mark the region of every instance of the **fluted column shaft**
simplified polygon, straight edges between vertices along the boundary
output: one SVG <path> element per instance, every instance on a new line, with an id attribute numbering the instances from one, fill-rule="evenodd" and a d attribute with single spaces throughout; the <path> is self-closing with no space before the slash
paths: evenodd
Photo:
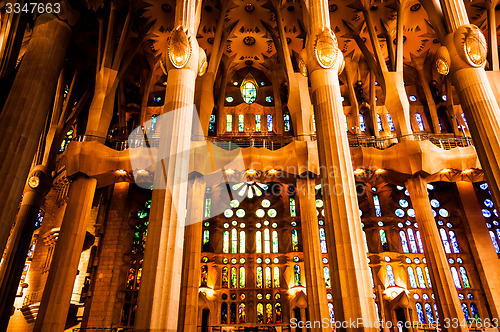
<path id="1" fill-rule="evenodd" d="M 300 178 L 298 182 L 297 190 L 298 194 L 300 210 L 300 216 L 302 228 L 302 236 L 305 267 L 307 297 L 309 316 L 309 320 L 314 321 L 321 321 L 326 318 L 329 320 L 329 314 L 328 301 L 326 297 L 326 290 L 322 260 L 322 255 L 320 245 L 318 219 L 317 214 L 315 192 L 315 183 L 314 179 L 308 178 Z M 331 331 L 331 327 L 312 328 L 311 331 Z"/>
<path id="2" fill-rule="evenodd" d="M 456 319 L 460 322 L 465 322 L 465 320 L 458 294 L 454 284 L 450 269 L 441 239 L 431 207 L 427 190 L 427 182 L 419 176 L 407 180 L 406 184 L 416 216 L 415 217 L 421 231 L 425 250 L 425 256 L 433 284 L 433 290 L 436 297 L 436 301 L 438 305 L 439 315 L 442 319 L 441 324 L 444 324 L 443 318 Z M 447 331 L 469 331 L 463 324 L 457 326 L 450 326 Z"/>
<path id="3" fill-rule="evenodd" d="M 74 285 L 87 228 L 87 222 L 89 218 L 96 187 L 97 180 L 93 178 L 89 178 L 84 175 L 77 175 L 76 179 L 72 182 L 69 195 L 69 199 L 62 223 L 59 237 L 56 245 L 47 280 L 43 293 L 40 307 L 33 331 L 38 332 L 60 332 L 64 331 Z"/>
<path id="4" fill-rule="evenodd" d="M 202 179 L 198 177 L 190 181 L 190 190 L 188 198 L 188 206 L 187 210 L 190 215 L 189 220 L 194 221 L 185 227 L 184 240 L 184 249 L 182 267 L 182 276 L 180 304 L 179 323 L 178 331 L 191 332 L 198 332 L 198 301 L 201 271 L 200 263 L 201 261 L 202 233 L 204 198 L 207 183 Z"/>
<path id="5" fill-rule="evenodd" d="M 465 233 L 467 237 L 478 273 L 480 277 L 482 286 L 493 318 L 499 318 L 500 314 L 500 267 L 498 263 L 498 257 L 488 232 L 487 226 L 481 211 L 481 207 L 479 203 L 472 182 L 460 181 L 456 183 L 460 195 L 461 201 L 465 214 L 464 223 Z"/>
<path id="6" fill-rule="evenodd" d="M 4 250 L 17 209 L 29 170 L 31 166 L 45 122 L 51 106 L 58 79 L 64 60 L 71 35 L 71 30 L 68 24 L 60 20 L 55 15 L 45 14 L 38 17 L 27 49 L 6 102 L 0 116 L 0 154 L 2 158 L 0 162 L 1 183 L 0 196 L 0 252 Z"/>

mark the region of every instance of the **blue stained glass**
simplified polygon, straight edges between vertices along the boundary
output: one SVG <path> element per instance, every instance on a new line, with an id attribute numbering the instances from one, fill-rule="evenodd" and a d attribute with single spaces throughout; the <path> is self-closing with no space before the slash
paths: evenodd
<path id="1" fill-rule="evenodd" d="M 409 253 L 409 249 L 407 240 L 406 235 L 407 234 L 403 231 L 400 231 L 399 233 L 402 246 L 403 252 L 404 253 Z"/>
<path id="2" fill-rule="evenodd" d="M 299 265 L 295 265 L 294 268 L 294 278 L 295 286 L 301 286 L 301 276 L 300 267 Z"/>
<path id="3" fill-rule="evenodd" d="M 497 240 L 494 233 L 491 231 L 489 231 L 490 236 L 494 246 L 496 252 L 499 253 L 500 253 L 500 248 L 498 244 Z"/>
<path id="4" fill-rule="evenodd" d="M 404 210 L 400 209 L 396 209 L 395 212 L 396 216 L 401 218 L 404 217 L 405 213 Z"/>
<path id="5" fill-rule="evenodd" d="M 416 231 L 416 236 L 418 245 L 420 252 L 420 253 L 424 253 L 424 249 L 420 233 L 419 231 Z"/>
<path id="6" fill-rule="evenodd" d="M 462 279 L 463 284 L 465 288 L 469 288 L 471 287 L 469 281 L 469 277 L 468 279 L 467 273 L 465 268 L 461 266 L 460 268 L 459 268 Z"/>
<path id="7" fill-rule="evenodd" d="M 215 114 L 213 114 L 210 116 L 209 127 L 209 132 L 211 133 L 215 133 L 216 118 Z"/>
<path id="8" fill-rule="evenodd" d="M 417 314 L 419 319 L 422 324 L 424 324 L 426 323 L 424 314 L 423 309 L 421 304 L 417 302 L 416 305 Z"/>
<path id="9" fill-rule="evenodd" d="M 378 195 L 373 195 L 374 204 L 375 208 L 376 215 L 377 217 L 381 217 L 382 215 L 380 204 L 379 200 Z"/>
<path id="10" fill-rule="evenodd" d="M 462 117 L 467 128 L 469 128 L 468 125 L 466 118 L 464 113 L 461 113 Z"/>
<path id="11" fill-rule="evenodd" d="M 420 285 L 420 288 L 425 289 L 426 287 L 425 281 L 424 279 L 423 272 L 421 268 L 422 267 L 417 267 L 416 270 L 418 281 Z"/>
<path id="12" fill-rule="evenodd" d="M 389 286 L 396 286 L 395 281 L 395 280 L 392 267 L 391 265 L 387 265 L 386 268 L 386 269 L 388 276 Z"/>
<path id="13" fill-rule="evenodd" d="M 325 232 L 324 228 L 320 228 L 319 231 L 320 236 L 320 240 L 321 252 L 323 253 L 327 253 L 327 249 L 326 240 Z"/>
<path id="14" fill-rule="evenodd" d="M 413 229 L 409 228 L 408 229 L 407 231 L 410 244 L 410 246 L 412 253 L 418 253 L 417 246 L 415 239 L 415 238 L 414 234 Z"/>
<path id="15" fill-rule="evenodd" d="M 289 132 L 291 128 L 290 123 L 290 115 L 286 114 L 282 115 L 284 116 L 284 128 L 285 132 Z"/>
<path id="16" fill-rule="evenodd" d="M 325 266 L 323 269 L 324 269 L 324 276 L 326 288 L 331 288 L 331 284 L 329 268 Z"/>
<path id="17" fill-rule="evenodd" d="M 434 318 L 431 306 L 429 303 L 425 303 L 425 305 L 424 305 L 427 317 L 429 324 L 433 324 L 434 322 Z"/>
<path id="18" fill-rule="evenodd" d="M 454 283 L 457 289 L 461 289 L 462 288 L 461 285 L 459 276 L 456 268 L 455 267 L 451 267 L 451 270 Z"/>
<path id="19" fill-rule="evenodd" d="M 408 201 L 403 199 L 400 199 L 399 201 L 399 205 L 403 208 L 407 208 L 409 205 Z"/>
<path id="20" fill-rule="evenodd" d="M 428 268 L 429 267 L 426 267 L 424 268 L 425 272 L 427 281 L 429 288 L 432 288 L 432 285 L 430 275 Z"/>
<path id="21" fill-rule="evenodd" d="M 415 212 L 414 209 L 408 209 L 407 212 L 408 216 L 412 218 L 416 217 L 415 216 Z"/>
<path id="22" fill-rule="evenodd" d="M 255 117 L 255 128 L 256 132 L 261 132 L 261 116 L 260 114 L 256 114 Z"/>
<path id="23" fill-rule="evenodd" d="M 484 217 L 489 218 L 493 215 L 491 213 L 490 211 L 486 209 L 482 209 L 482 213 Z"/>
<path id="24" fill-rule="evenodd" d="M 414 271 L 412 267 L 408 267 L 407 270 L 408 270 L 408 274 L 411 288 L 418 288 L 415 277 Z"/>
<path id="25" fill-rule="evenodd" d="M 383 128 L 381 118 L 379 114 L 375 115 L 377 116 L 377 121 L 378 129 L 379 131 L 383 131 Z"/>
<path id="26" fill-rule="evenodd" d="M 485 206 L 489 208 L 493 208 L 494 204 L 492 200 L 488 199 L 485 199 L 484 204 Z"/>
<path id="27" fill-rule="evenodd" d="M 439 230 L 440 234 L 443 244 L 444 248 L 446 253 L 449 254 L 451 253 L 451 249 L 450 244 L 448 240 L 448 237 L 445 230 L 442 228 Z"/>
<path id="28" fill-rule="evenodd" d="M 443 209 L 439 209 L 439 215 L 444 218 L 449 217 L 449 212 L 445 209 L 441 208 Z"/>
<path id="29" fill-rule="evenodd" d="M 466 320 L 469 320 L 470 319 L 469 314 L 469 312 L 466 304 L 464 303 L 462 303 L 461 306 Z"/>
<path id="30" fill-rule="evenodd" d="M 395 131 L 395 127 L 391 116 L 388 112 L 386 115 L 386 117 L 391 131 Z"/>
<path id="31" fill-rule="evenodd" d="M 418 125 L 420 131 L 424 131 L 425 129 L 423 121 L 421 114 L 417 113 L 415 115 Z"/>
<path id="32" fill-rule="evenodd" d="M 296 229 L 293 229 L 292 232 L 292 251 L 298 251 L 298 234 Z"/>
<path id="33" fill-rule="evenodd" d="M 434 208 L 438 208 L 440 205 L 439 201 L 436 199 L 432 199 L 431 202 L 430 201 L 432 207 Z"/>
<path id="34" fill-rule="evenodd" d="M 489 189 L 488 188 L 488 183 L 485 182 L 485 183 L 480 184 L 480 189 L 485 190 Z"/>
<path id="35" fill-rule="evenodd" d="M 369 267 L 370 276 L 371 278 L 371 283 L 373 289 L 375 287 L 374 282 L 373 274 L 372 269 L 373 268 Z"/>
<path id="36" fill-rule="evenodd" d="M 460 248 L 459 248 L 455 233 L 453 232 L 455 231 L 449 231 L 449 235 L 451 243 L 452 243 L 453 251 L 455 253 L 460 253 Z"/>
<path id="37" fill-rule="evenodd" d="M 477 307 L 474 303 L 471 303 L 470 306 L 471 311 L 473 318 L 477 320 L 478 319 L 480 318 Z"/>
<path id="38" fill-rule="evenodd" d="M 385 231 L 382 228 L 379 232 L 382 246 L 383 251 L 389 251 L 389 248 Z"/>
<path id="39" fill-rule="evenodd" d="M 366 129 L 366 127 L 363 115 L 361 114 L 359 114 L 360 130 L 364 132 Z"/>
<path id="40" fill-rule="evenodd" d="M 240 132 L 244 132 L 244 116 L 245 115 L 241 114 L 239 115 L 238 116 L 238 131 Z"/>
<path id="41" fill-rule="evenodd" d="M 268 114 L 267 117 L 267 130 L 268 132 L 272 132 L 273 130 L 273 116 L 270 114 Z"/>
<path id="42" fill-rule="evenodd" d="M 439 325 L 439 316 L 437 307 L 436 303 L 433 304 L 436 320 Z"/>
<path id="43" fill-rule="evenodd" d="M 332 303 L 328 303 L 329 312 L 331 320 L 332 321 L 334 321 L 334 310 L 333 305 Z"/>

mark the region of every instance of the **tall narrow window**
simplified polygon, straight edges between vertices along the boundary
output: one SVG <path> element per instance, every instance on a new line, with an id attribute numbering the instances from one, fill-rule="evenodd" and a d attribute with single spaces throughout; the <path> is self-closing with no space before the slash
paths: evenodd
<path id="1" fill-rule="evenodd" d="M 231 114 L 227 114 L 226 117 L 226 132 L 232 132 L 232 116 Z"/>
<path id="2" fill-rule="evenodd" d="M 289 132 L 291 128 L 290 123 L 290 116 L 289 114 L 285 114 L 283 115 L 284 119 L 284 130 L 285 132 Z"/>
<path id="3" fill-rule="evenodd" d="M 403 252 L 404 253 L 409 253 L 409 249 L 407 240 L 406 235 L 406 234 L 402 229 L 399 233 L 402 246 Z"/>
<path id="4" fill-rule="evenodd" d="M 382 228 L 379 232 L 381 241 L 381 243 L 383 251 L 389 251 L 389 248 L 387 240 L 385 231 Z"/>
<path id="5" fill-rule="evenodd" d="M 296 217 L 296 202 L 294 197 L 290 197 L 289 199 L 290 205 L 290 216 L 292 217 Z"/>
<path id="6" fill-rule="evenodd" d="M 464 113 L 461 113 L 462 118 L 468 130 L 468 127 L 469 129 L 468 124 Z"/>
<path id="7" fill-rule="evenodd" d="M 430 289 L 431 287 L 432 289 L 432 285 L 429 271 L 427 265 L 424 269 L 426 275 L 427 283 Z"/>
<path id="8" fill-rule="evenodd" d="M 266 317 L 267 315 L 266 323 L 268 323 L 268 324 L 273 322 L 273 316 L 272 318 L 273 312 L 273 307 L 271 303 L 267 303 L 266 306 Z"/>
<path id="9" fill-rule="evenodd" d="M 327 253 L 327 248 L 326 237 L 324 228 L 320 228 L 319 230 L 320 240 L 321 252 L 323 253 Z"/>
<path id="10" fill-rule="evenodd" d="M 256 114 L 255 117 L 255 128 L 256 132 L 261 132 L 261 116 L 260 114 Z"/>
<path id="11" fill-rule="evenodd" d="M 227 324 L 228 317 L 227 310 L 227 303 L 222 303 L 221 306 L 221 324 Z"/>
<path id="12" fill-rule="evenodd" d="M 300 267 L 299 265 L 295 265 L 294 268 L 294 278 L 295 286 L 301 286 L 301 276 Z"/>
<path id="13" fill-rule="evenodd" d="M 203 244 L 204 246 L 208 244 L 209 243 L 210 235 L 210 231 L 206 229 L 203 232 Z"/>
<path id="14" fill-rule="evenodd" d="M 271 267 L 265 267 L 265 277 L 264 275 L 265 281 L 265 287 L 268 288 L 272 288 Z"/>
<path id="15" fill-rule="evenodd" d="M 411 288 L 418 288 L 415 277 L 414 271 L 412 267 L 408 267 L 407 270 L 408 270 L 408 274 Z"/>
<path id="16" fill-rule="evenodd" d="M 409 228 L 408 229 L 407 231 L 410 244 L 410 246 L 412 253 L 418 253 L 417 246 L 415 239 L 415 238 L 414 234 L 413 229 Z"/>
<path id="17" fill-rule="evenodd" d="M 242 114 L 241 113 L 238 117 L 238 131 L 240 132 L 244 132 L 244 115 Z"/>
<path id="18" fill-rule="evenodd" d="M 206 198 L 205 202 L 205 206 L 204 217 L 207 218 L 211 217 L 211 198 Z"/>
<path id="19" fill-rule="evenodd" d="M 231 288 L 237 288 L 237 269 L 236 267 L 232 267 L 231 270 L 231 279 L 230 277 L 231 283 Z"/>
<path id="20" fill-rule="evenodd" d="M 229 253 L 229 233 L 228 231 L 224 231 L 223 236 L 223 253 Z"/>
<path id="21" fill-rule="evenodd" d="M 330 316 L 330 320 L 332 321 L 336 320 L 333 318 L 335 317 L 334 312 L 333 304 L 332 303 L 328 303 L 329 312 Z"/>
<path id="22" fill-rule="evenodd" d="M 207 287 L 208 275 L 208 269 L 207 265 L 202 265 L 201 270 L 201 287 Z"/>
<path id="23" fill-rule="evenodd" d="M 313 111 L 312 116 L 313 132 L 316 133 L 316 124 L 314 112 Z"/>
<path id="24" fill-rule="evenodd" d="M 471 303 L 470 306 L 471 311 L 472 315 L 472 317 L 476 320 L 480 319 L 480 318 L 477 306 L 473 303 Z"/>
<path id="25" fill-rule="evenodd" d="M 419 249 L 420 253 L 424 253 L 424 249 L 423 244 L 420 233 L 420 231 L 416 231 L 416 236 Z"/>
<path id="26" fill-rule="evenodd" d="M 236 324 L 236 305 L 235 303 L 231 303 L 230 306 L 230 324 Z"/>
<path id="27" fill-rule="evenodd" d="M 239 269 L 240 274 L 239 287 L 241 288 L 245 288 L 246 286 L 246 280 L 245 267 L 240 267 Z"/>
<path id="28" fill-rule="evenodd" d="M 463 303 L 461 305 L 464 316 L 466 320 L 467 320 L 471 319 L 469 318 L 469 314 L 467 304 Z"/>
<path id="29" fill-rule="evenodd" d="M 270 114 L 268 114 L 267 117 L 267 130 L 268 132 L 272 132 L 273 130 L 273 116 Z"/>
<path id="30" fill-rule="evenodd" d="M 391 131 L 395 131 L 395 127 L 391 116 L 389 113 L 386 113 L 386 117 L 389 125 L 389 127 Z"/>
<path id="31" fill-rule="evenodd" d="M 425 281 L 424 279 L 423 272 L 421 267 L 417 267 L 416 270 L 418 281 L 420 285 L 420 288 L 425 289 L 426 287 Z"/>
<path id="32" fill-rule="evenodd" d="M 228 272 L 229 270 L 227 266 L 226 266 L 222 268 L 222 288 L 228 288 L 229 286 L 229 281 Z"/>
<path id="33" fill-rule="evenodd" d="M 415 115 L 418 125 L 420 131 L 424 131 L 425 129 L 422 117 L 420 113 L 416 113 Z"/>
<path id="34" fill-rule="evenodd" d="M 279 288 L 280 286 L 280 271 L 279 267 L 275 266 L 273 269 L 273 280 L 274 288 Z"/>
<path id="35" fill-rule="evenodd" d="M 270 253 L 270 233 L 269 229 L 265 229 L 264 232 L 264 253 Z"/>
<path id="36" fill-rule="evenodd" d="M 292 229 L 292 251 L 298 251 L 298 234 L 296 229 Z"/>
<path id="37" fill-rule="evenodd" d="M 378 195 L 373 195 L 373 199 L 375 208 L 376 215 L 377 217 L 381 217 L 382 215 L 382 213 L 379 199 Z"/>
<path id="38" fill-rule="evenodd" d="M 272 243 L 273 253 L 278 253 L 279 249 L 278 240 L 278 233 L 277 231 L 273 231 L 272 234 Z"/>
<path id="39" fill-rule="evenodd" d="M 434 311 L 437 323 L 439 323 L 439 315 L 436 303 L 433 304 L 434 310 Z"/>
<path id="40" fill-rule="evenodd" d="M 451 270 L 454 283 L 457 289 L 461 289 L 462 288 L 461 285 L 459 276 L 456 268 L 455 267 L 451 267 Z"/>
<path id="41" fill-rule="evenodd" d="M 460 249 L 458 244 L 456 236 L 454 231 L 450 231 L 448 232 L 449 236 L 452 246 L 454 254 L 455 253 L 460 253 Z"/>
<path id="42" fill-rule="evenodd" d="M 451 249 L 449 241 L 448 242 L 448 237 L 446 231 L 442 228 L 439 230 L 440 234 L 443 244 L 444 248 L 446 253 L 449 254 L 451 253 Z"/>
<path id="43" fill-rule="evenodd" d="M 256 234 L 256 253 L 262 253 L 262 235 L 261 231 L 257 231 Z"/>
<path id="44" fill-rule="evenodd" d="M 257 306 L 257 323 L 263 323 L 264 309 L 264 307 L 262 303 L 258 303 Z"/>
<path id="45" fill-rule="evenodd" d="M 216 127 L 216 118 L 215 114 L 211 114 L 209 124 L 209 133 L 215 133 Z"/>
<path id="46" fill-rule="evenodd" d="M 231 253 L 237 253 L 237 231 L 236 229 L 232 229 L 231 234 Z"/>
<path id="47" fill-rule="evenodd" d="M 420 322 L 423 324 L 425 324 L 426 323 L 424 314 L 423 309 L 421 304 L 417 302 L 415 305 L 416 305 L 417 314 Z"/>
<path id="48" fill-rule="evenodd" d="M 383 131 L 383 128 L 381 119 L 380 114 L 375 115 L 377 116 L 377 121 L 378 129 L 379 131 Z"/>
<path id="49" fill-rule="evenodd" d="M 469 281 L 469 279 L 467 275 L 466 269 L 464 267 L 460 267 L 459 269 L 461 277 L 462 277 L 462 281 L 464 286 L 464 288 L 469 288 L 471 287 Z"/>
<path id="50" fill-rule="evenodd" d="M 325 284 L 326 288 L 331 288 L 331 284 L 330 273 L 329 269 L 326 265 L 324 268 L 323 266 L 324 274 Z"/>
<path id="51" fill-rule="evenodd" d="M 360 130 L 364 132 L 366 129 L 365 121 L 364 120 L 364 116 L 361 114 L 359 114 Z"/>
<path id="52" fill-rule="evenodd" d="M 259 266 L 256 270 L 256 284 L 257 288 L 262 288 L 263 286 L 263 268 Z"/>
<path id="53" fill-rule="evenodd" d="M 425 310 L 429 324 L 433 324 L 434 322 L 434 317 L 432 309 L 430 304 L 429 303 L 425 303 L 424 308 L 425 306 Z"/>
<path id="54" fill-rule="evenodd" d="M 240 249 L 240 253 L 245 253 L 246 240 L 246 236 L 245 231 L 240 231 L 240 244 L 239 242 Z"/>
<path id="55" fill-rule="evenodd" d="M 500 247 L 498 243 L 495 235 L 493 231 L 489 231 L 490 236 L 494 246 L 496 252 L 499 253 L 500 253 Z"/>
<path id="56" fill-rule="evenodd" d="M 239 306 L 239 310 L 238 315 L 239 323 L 245 323 L 246 318 L 245 305 L 246 304 L 242 303 Z"/>
<path id="57" fill-rule="evenodd" d="M 389 282 L 389 286 L 396 286 L 395 281 L 394 275 L 393 273 L 393 269 L 391 265 L 387 265 L 386 268 L 387 273 Z"/>
<path id="58" fill-rule="evenodd" d="M 369 250 L 368 243 L 365 231 L 363 229 L 363 234 L 365 245 L 365 249 L 366 253 L 369 253 Z"/>
<path id="59" fill-rule="evenodd" d="M 369 267 L 370 276 L 371 278 L 371 283 L 373 289 L 375 287 L 374 283 L 373 272 L 371 267 Z"/>
<path id="60" fill-rule="evenodd" d="M 282 310 L 281 303 L 277 302 L 276 304 L 275 302 L 275 315 L 276 319 L 275 322 L 278 323 L 282 323 L 283 320 L 282 315 Z"/>

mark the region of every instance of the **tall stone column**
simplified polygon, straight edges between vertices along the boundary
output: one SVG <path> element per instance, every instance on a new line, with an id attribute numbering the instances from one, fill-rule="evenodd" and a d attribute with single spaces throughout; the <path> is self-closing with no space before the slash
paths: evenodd
<path id="1" fill-rule="evenodd" d="M 377 320 L 376 314 L 362 232 L 351 158 L 345 126 L 338 76 L 338 68 L 342 61 L 335 37 L 330 29 L 328 2 L 324 0 L 315 0 L 310 2 L 310 15 L 311 29 L 308 40 L 308 67 L 310 75 L 312 98 L 316 117 L 318 138 L 318 152 L 320 160 L 324 194 L 326 231 L 329 239 L 328 246 L 336 320 L 341 321 L 354 321 L 361 322 L 355 328 L 347 327 L 348 331 L 376 330 L 370 324 Z"/>
<path id="2" fill-rule="evenodd" d="M 176 9 L 176 27 L 171 34 L 169 48 L 162 60 L 164 68 L 168 70 L 168 74 L 163 119 L 161 125 L 161 137 L 156 167 L 147 242 L 144 257 L 143 277 L 139 294 L 135 331 L 177 331 L 181 288 L 182 266 L 187 197 L 188 191 L 188 178 L 192 123 L 193 118 L 195 83 L 198 70 L 198 56 L 199 48 L 196 41 L 197 19 L 197 8 L 202 2 L 177 0 Z"/>
<path id="3" fill-rule="evenodd" d="M 484 69 L 487 48 L 485 39 L 480 30 L 470 25 L 465 6 L 462 1 L 446 0 L 440 0 L 448 34 L 445 41 L 451 60 L 449 75 L 457 93 L 463 110 L 466 116 L 470 132 L 476 148 L 482 166 L 487 178 L 496 204 L 500 207 L 500 109 Z M 471 39 L 466 36 L 471 36 L 476 40 L 468 55 L 466 52 L 465 41 Z"/>
<path id="4" fill-rule="evenodd" d="M 30 181 L 26 184 L 22 200 L 11 237 L 10 244 L 6 252 L 0 271 L 0 303 L 0 331 L 6 331 L 12 311 L 18 287 L 25 263 L 35 228 L 35 222 L 39 212 L 40 207 L 45 196 L 50 188 L 52 180 L 46 167 L 42 166 L 37 166 L 30 174 Z"/>
<path id="5" fill-rule="evenodd" d="M 4 250 L 28 174 L 51 106 L 59 75 L 62 68 L 71 35 L 71 30 L 69 25 L 51 14 L 43 14 L 37 18 L 29 44 L 4 107 L 0 115 L 0 154 L 2 158 L 0 162 L 1 185 L 0 194 L 0 252 Z"/>
<path id="6" fill-rule="evenodd" d="M 64 331 L 74 284 L 77 273 L 79 261 L 85 238 L 87 223 L 90 213 L 97 183 L 96 179 L 80 174 L 76 178 L 71 185 L 68 203 L 62 223 L 59 237 L 55 249 L 49 273 L 42 297 L 40 307 L 33 331 L 38 332 L 60 332 Z"/>
<path id="7" fill-rule="evenodd" d="M 498 257 L 490 237 L 488 231 L 484 218 L 481 212 L 481 207 L 479 203 L 472 183 L 461 181 L 456 183 L 460 196 L 462 205 L 465 213 L 464 224 L 465 231 L 477 269 L 486 298 L 493 318 L 500 318 L 500 267 L 498 264 Z"/>
<path id="8" fill-rule="evenodd" d="M 417 176 L 408 180 L 406 184 L 416 216 L 415 217 L 421 231 L 425 250 L 425 256 L 433 284 L 433 289 L 438 307 L 439 317 L 452 319 L 457 318 L 459 322 L 464 321 L 464 317 L 457 291 L 455 287 L 444 249 L 433 214 L 428 195 L 426 181 L 419 176 Z M 468 331 L 468 327 L 463 326 L 451 326 L 447 331 Z M 442 319 L 441 324 L 445 323 Z"/>
<path id="9" fill-rule="evenodd" d="M 321 248 L 320 247 L 319 232 L 317 212 L 315 201 L 315 181 L 311 178 L 302 178 L 298 180 L 298 193 L 302 231 L 303 249 L 304 255 L 308 308 L 310 321 L 321 321 L 325 318 L 329 319 L 329 314 L 328 301 L 326 297 L 326 289 L 323 269 Z M 327 328 L 323 327 L 319 328 L 315 327 L 311 331 L 331 331 L 330 327 Z"/>
<path id="10" fill-rule="evenodd" d="M 182 275 L 180 305 L 178 331 L 191 332 L 198 332 L 198 301 L 201 272 L 201 266 L 202 228 L 203 220 L 204 196 L 206 188 L 206 182 L 198 176 L 189 182 L 190 189 L 188 197 L 188 209 L 190 224 L 186 225 L 184 236 L 184 247 L 182 267 Z"/>

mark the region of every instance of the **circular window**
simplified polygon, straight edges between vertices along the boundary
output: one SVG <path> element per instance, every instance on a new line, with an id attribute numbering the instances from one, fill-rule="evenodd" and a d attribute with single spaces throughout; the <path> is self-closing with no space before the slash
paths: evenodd
<path id="1" fill-rule="evenodd" d="M 243 218 L 245 215 L 245 210 L 241 209 L 239 209 L 236 211 L 236 215 L 240 218 Z"/>
<path id="2" fill-rule="evenodd" d="M 257 209 L 256 212 L 256 216 L 259 218 L 261 218 L 265 216 L 265 211 L 262 209 Z"/>
<path id="3" fill-rule="evenodd" d="M 251 82 L 245 82 L 241 89 L 242 96 L 244 101 L 248 104 L 252 104 L 256 99 L 257 90 L 255 85 Z"/>
<path id="4" fill-rule="evenodd" d="M 239 201 L 237 200 L 233 200 L 230 202 L 230 206 L 233 208 L 237 208 L 239 205 Z"/>
<path id="5" fill-rule="evenodd" d="M 271 203 L 269 200 L 265 199 L 261 202 L 262 207 L 266 208 L 270 207 Z"/>
<path id="6" fill-rule="evenodd" d="M 230 209 L 226 209 L 224 212 L 224 216 L 227 218 L 229 218 L 233 216 L 233 211 Z"/>
<path id="7" fill-rule="evenodd" d="M 275 209 L 269 209 L 267 213 L 269 217 L 273 218 L 276 217 L 277 213 Z"/>
<path id="8" fill-rule="evenodd" d="M 444 218 L 448 217 L 449 216 L 449 212 L 445 209 L 443 209 L 443 208 L 439 210 L 439 215 Z"/>

